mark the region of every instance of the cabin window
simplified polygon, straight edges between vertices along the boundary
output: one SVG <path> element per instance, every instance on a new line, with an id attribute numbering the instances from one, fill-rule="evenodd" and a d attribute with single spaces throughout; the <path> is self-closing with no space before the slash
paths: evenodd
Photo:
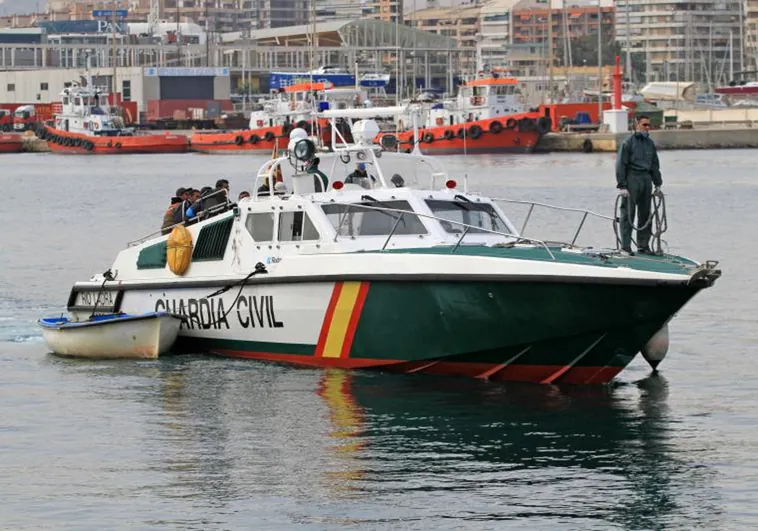
<path id="1" fill-rule="evenodd" d="M 447 233 L 459 234 L 465 230 L 464 224 L 473 227 L 469 229 L 468 234 L 477 233 L 486 233 L 486 231 L 495 231 L 505 233 L 511 232 L 505 222 L 497 213 L 491 204 L 486 204 L 463 201 L 433 200 L 427 200 L 426 203 L 436 216 L 445 220 L 440 222 Z"/>
<path id="2" fill-rule="evenodd" d="M 67 96 L 63 96 L 62 99 L 62 104 L 64 105 L 68 105 L 69 103 L 69 98 Z"/>
<path id="3" fill-rule="evenodd" d="M 49 86 L 48 83 L 40 83 L 40 89 L 41 91 L 45 91 L 49 90 Z"/>
<path id="4" fill-rule="evenodd" d="M 122 95 L 123 101 L 131 101 L 131 81 L 129 80 L 125 80 L 122 84 Z"/>
<path id="5" fill-rule="evenodd" d="M 255 242 L 269 242 L 273 240 L 274 220 L 274 213 L 249 213 L 246 219 L 246 228 Z"/>
<path id="6" fill-rule="evenodd" d="M 394 235 L 414 235 L 427 234 L 428 232 L 407 201 L 388 201 L 386 202 L 365 203 L 348 205 L 340 204 L 328 204 L 321 206 L 330 222 L 340 236 L 386 236 L 392 233 L 395 226 Z M 372 208 L 380 208 L 393 209 L 393 211 L 376 210 Z M 364 204 L 372 209 L 361 208 Z M 394 211 L 395 210 L 408 211 L 404 213 Z"/>
<path id="7" fill-rule="evenodd" d="M 74 101 L 76 106 L 81 106 L 82 104 L 82 99 L 80 97 L 76 97 Z"/>
<path id="8" fill-rule="evenodd" d="M 300 211 L 293 212 L 282 212 L 279 216 L 279 236 L 278 238 L 280 242 L 295 241 L 311 241 L 319 239 L 319 234 L 306 212 Z"/>
<path id="9" fill-rule="evenodd" d="M 15 84 L 7 84 L 7 92 L 15 92 Z"/>

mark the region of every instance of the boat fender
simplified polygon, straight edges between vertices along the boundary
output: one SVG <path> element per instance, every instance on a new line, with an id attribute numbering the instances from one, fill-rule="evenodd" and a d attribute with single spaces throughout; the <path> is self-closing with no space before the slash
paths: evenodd
<path id="1" fill-rule="evenodd" d="M 665 357 L 668 351 L 669 345 L 669 336 L 668 325 L 666 324 L 657 332 L 650 339 L 643 348 L 641 352 L 644 358 L 649 364 L 655 370 L 660 363 Z"/>
<path id="2" fill-rule="evenodd" d="M 446 130 L 445 130 L 443 134 L 443 138 L 446 140 L 451 140 L 455 135 L 452 130 L 448 129 Z"/>
<path id="3" fill-rule="evenodd" d="M 76 147 L 81 147 L 83 142 L 83 139 L 79 138 L 76 138 L 74 141 L 75 148 Z"/>
<path id="4" fill-rule="evenodd" d="M 489 129 L 489 131 L 494 134 L 497 134 L 501 132 L 503 128 L 503 126 L 501 122 L 497 120 L 490 122 Z"/>
<path id="5" fill-rule="evenodd" d="M 542 135 L 547 134 L 551 129 L 552 124 L 550 118 L 543 116 L 538 119 L 537 124 L 537 131 Z"/>
<path id="6" fill-rule="evenodd" d="M 241 135 L 237 135 L 235 138 L 235 144 L 239 146 L 243 144 L 244 140 L 243 136 Z"/>
<path id="7" fill-rule="evenodd" d="M 177 225 L 171 232 L 167 240 L 166 252 L 167 264 L 169 268 L 175 275 L 182 276 L 186 271 L 190 265 L 192 253 L 192 238 L 188 229 L 182 225 Z"/>
<path id="8" fill-rule="evenodd" d="M 466 135 L 466 131 L 465 127 L 460 127 L 457 131 L 456 136 L 461 139 L 463 139 Z"/>
<path id="9" fill-rule="evenodd" d="M 394 135 L 388 134 L 382 136 L 380 142 L 383 148 L 390 150 L 396 149 L 398 142 L 397 137 Z"/>
<path id="10" fill-rule="evenodd" d="M 588 138 L 585 138 L 585 139 L 582 145 L 582 151 L 585 153 L 591 153 L 593 150 L 593 145 L 592 141 Z"/>
<path id="11" fill-rule="evenodd" d="M 84 146 L 87 151 L 91 151 L 94 147 L 94 143 L 90 141 L 86 141 Z"/>
<path id="12" fill-rule="evenodd" d="M 273 140 L 275 136 L 273 132 L 271 131 L 267 131 L 264 136 L 264 139 L 268 141 L 272 141 Z"/>
<path id="13" fill-rule="evenodd" d="M 254 145 L 257 144 L 257 143 L 260 139 L 257 134 L 252 134 L 249 138 L 248 142 Z"/>
<path id="14" fill-rule="evenodd" d="M 116 142 L 115 144 L 115 148 L 118 149 L 119 149 L 123 146 L 122 145 L 120 142 Z"/>
<path id="15" fill-rule="evenodd" d="M 478 139 L 481 135 L 483 131 L 481 127 L 481 126 L 474 124 L 469 129 L 469 135 L 470 135 L 472 139 Z"/>
<path id="16" fill-rule="evenodd" d="M 505 128 L 509 130 L 515 129 L 517 127 L 517 123 L 516 119 L 512 118 L 508 118 L 505 124 Z"/>
<path id="17" fill-rule="evenodd" d="M 425 132 L 422 138 L 423 142 L 427 143 L 431 143 L 433 142 L 435 138 L 433 133 L 429 132 Z"/>

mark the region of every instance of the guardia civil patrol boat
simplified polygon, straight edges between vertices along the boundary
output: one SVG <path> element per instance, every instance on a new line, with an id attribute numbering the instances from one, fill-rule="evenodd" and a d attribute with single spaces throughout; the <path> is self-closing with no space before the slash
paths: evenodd
<path id="1" fill-rule="evenodd" d="M 176 344 L 180 350 L 320 367 L 357 368 L 549 383 L 599 384 L 609 382 L 641 351 L 656 366 L 668 348 L 668 322 L 700 290 L 710 287 L 721 274 L 714 262 L 700 263 L 682 256 L 630 256 L 613 248 L 585 248 L 572 243 L 525 237 L 509 218 L 501 202 L 470 191 L 436 159 L 415 150 L 410 153 L 391 152 L 372 142 L 380 130 L 372 118 L 378 109 L 355 109 L 322 113 L 327 119 L 350 118 L 353 122 L 351 144 L 332 126 L 332 152 L 321 152 L 301 128 L 292 131 L 287 151 L 261 167 L 251 188 L 262 192 L 187 226 L 192 248 L 189 264 L 172 263 L 171 237 L 157 233 L 131 243 L 119 253 L 108 272 L 74 284 L 67 307 L 74 317 L 88 318 L 94 291 L 110 306 L 99 311 L 134 313 L 160 310 L 186 316 Z M 366 177 L 347 179 L 360 161 L 367 166 Z M 328 181 L 308 170 L 315 156 Z"/>

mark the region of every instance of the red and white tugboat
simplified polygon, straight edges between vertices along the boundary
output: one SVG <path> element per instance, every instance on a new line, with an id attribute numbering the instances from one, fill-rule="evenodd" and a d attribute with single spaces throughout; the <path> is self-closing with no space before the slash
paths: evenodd
<path id="1" fill-rule="evenodd" d="M 65 88 L 61 94 L 62 102 L 58 111 L 55 115 L 55 127 L 41 126 L 36 135 L 47 142 L 51 151 L 59 153 L 86 154 L 133 154 L 182 153 L 188 150 L 187 136 L 174 134 L 151 134 L 139 135 L 135 133 L 134 129 L 125 127 L 124 121 L 107 102 L 107 93 L 98 91 L 89 84 L 85 87 L 75 83 L 70 87 Z"/>
<path id="2" fill-rule="evenodd" d="M 493 75 L 470 80 L 460 87 L 456 98 L 450 101 L 429 105 L 421 117 L 419 139 L 415 139 L 409 117 L 400 117 L 396 122 L 399 133 L 382 133 L 378 139 L 385 147 L 399 142 L 401 150 L 410 151 L 418 142 L 423 152 L 433 154 L 494 153 L 529 153 L 533 151 L 540 138 L 552 129 L 550 119 L 537 112 L 529 112 L 518 92 L 518 81 L 513 78 L 504 78 Z"/>
<path id="3" fill-rule="evenodd" d="M 204 153 L 223 154 L 237 154 L 251 152 L 272 152 L 275 148 L 285 150 L 289 141 L 289 133 L 296 127 L 304 129 L 309 135 L 319 136 L 324 146 L 331 140 L 328 121 L 323 119 L 317 120 L 318 128 L 314 127 L 313 113 L 331 108 L 346 109 L 363 103 L 366 99 L 365 90 L 345 87 L 335 88 L 328 82 L 305 82 L 286 87 L 274 97 L 262 104 L 261 108 L 252 112 L 248 130 L 217 132 L 194 132 L 190 138 L 191 150 Z M 345 124 L 344 131 L 349 134 L 349 125 Z"/>

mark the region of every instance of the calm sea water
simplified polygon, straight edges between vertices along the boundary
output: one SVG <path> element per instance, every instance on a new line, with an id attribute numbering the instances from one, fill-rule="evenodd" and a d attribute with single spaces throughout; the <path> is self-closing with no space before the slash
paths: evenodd
<path id="1" fill-rule="evenodd" d="M 745 529 L 758 527 L 757 403 L 758 283 L 753 261 L 758 259 L 758 246 L 752 241 L 758 222 L 758 150 L 661 152 L 669 219 L 669 250 L 699 259 L 720 260 L 725 276 L 685 307 L 671 326 L 672 345 L 658 376 L 638 359 L 609 388 L 569 388 L 474 382 L 455 379 L 299 369 L 272 364 L 202 357 L 174 357 L 152 362 L 93 362 L 66 360 L 49 356 L 34 323 L 38 317 L 63 312 L 71 283 L 107 269 L 125 242 L 157 229 L 171 193 L 178 187 L 212 185 L 219 176 L 230 179 L 233 193 L 250 188 L 261 158 L 200 156 L 66 157 L 27 154 L 0 157 L 3 205 L 0 209 L 0 527 L 7 529 L 661 529 Z M 613 155 L 560 154 L 538 156 L 443 158 L 460 183 L 467 172 L 471 187 L 494 196 L 562 204 L 612 214 L 614 197 Z M 570 237 L 579 218 L 566 222 L 542 213 L 530 221 L 530 236 Z M 611 246 L 614 240 L 609 226 L 594 222 L 583 233 L 585 240 Z M 512 212 L 514 220 L 523 220 L 526 209 L 518 205 Z"/>

